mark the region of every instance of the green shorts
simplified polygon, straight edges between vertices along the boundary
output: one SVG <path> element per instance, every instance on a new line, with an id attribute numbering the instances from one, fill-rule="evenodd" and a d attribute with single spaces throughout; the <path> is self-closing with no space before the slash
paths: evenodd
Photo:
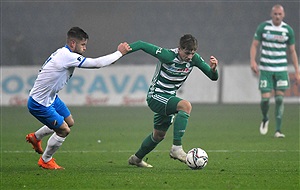
<path id="1" fill-rule="evenodd" d="M 154 112 L 155 112 L 154 117 L 154 128 L 158 130 L 167 131 L 170 125 L 172 124 L 174 115 L 175 114 L 177 113 L 177 105 L 182 99 L 175 96 L 174 95 L 162 94 L 157 93 L 147 97 L 147 103 L 150 109 Z"/>
<path id="2" fill-rule="evenodd" d="M 289 88 L 289 81 L 288 72 L 284 71 L 285 72 L 276 72 L 264 71 L 260 71 L 259 88 L 262 93 L 265 93 L 270 92 L 274 89 L 275 90 L 280 90 L 284 91 Z"/>

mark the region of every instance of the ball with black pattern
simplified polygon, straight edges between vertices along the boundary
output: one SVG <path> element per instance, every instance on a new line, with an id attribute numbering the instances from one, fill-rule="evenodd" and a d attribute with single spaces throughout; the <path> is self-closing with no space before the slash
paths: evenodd
<path id="1" fill-rule="evenodd" d="M 195 170 L 200 169 L 202 169 L 207 165 L 208 161 L 208 154 L 201 148 L 192 148 L 192 149 L 188 151 L 186 159 L 186 163 L 190 168 Z"/>

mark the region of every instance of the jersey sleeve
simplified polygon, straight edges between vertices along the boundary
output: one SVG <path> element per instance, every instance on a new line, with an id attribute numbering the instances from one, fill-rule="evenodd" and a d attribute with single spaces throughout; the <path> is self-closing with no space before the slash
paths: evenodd
<path id="1" fill-rule="evenodd" d="M 254 39 L 260 41 L 262 40 L 262 35 L 265 24 L 266 23 L 261 23 L 257 28 L 254 35 Z"/>
<path id="2" fill-rule="evenodd" d="M 61 57 L 60 55 L 60 61 L 57 62 L 60 62 L 65 65 L 64 66 L 65 68 L 76 67 L 80 67 L 81 63 L 82 65 L 84 61 L 85 63 L 86 58 L 83 56 L 79 54 L 72 52 L 67 52 L 65 51 L 62 55 Z"/>
<path id="3" fill-rule="evenodd" d="M 120 58 L 122 57 L 122 53 L 120 51 L 116 51 L 113 53 L 96 58 L 87 58 L 77 53 L 71 52 L 69 50 L 65 50 L 61 57 L 62 57 L 63 61 L 61 61 L 64 65 L 65 68 L 73 67 L 86 68 L 99 68 L 107 66 L 115 62 Z"/>
<path id="4" fill-rule="evenodd" d="M 288 24 L 287 30 L 288 28 L 288 32 L 289 38 L 287 42 L 288 45 L 292 45 L 295 44 L 295 36 L 294 31 Z"/>
<path id="5" fill-rule="evenodd" d="M 140 50 L 144 51 L 144 52 L 153 56 L 160 60 L 162 62 L 168 62 L 174 58 L 174 53 L 168 49 L 162 48 L 152 44 L 145 42 L 141 41 L 137 41 L 130 44 L 129 44 L 132 49 L 129 53 L 131 53 Z"/>
<path id="6" fill-rule="evenodd" d="M 122 53 L 120 51 L 116 51 L 116 52 L 103 56 L 96 58 L 87 58 L 77 67 L 86 68 L 99 68 L 107 66 L 115 62 L 120 58 L 122 57 Z"/>
<path id="7" fill-rule="evenodd" d="M 211 68 L 203 59 L 197 52 L 193 57 L 192 61 L 195 65 L 197 67 L 209 78 L 214 81 L 216 81 L 218 78 L 218 71 L 213 71 Z"/>

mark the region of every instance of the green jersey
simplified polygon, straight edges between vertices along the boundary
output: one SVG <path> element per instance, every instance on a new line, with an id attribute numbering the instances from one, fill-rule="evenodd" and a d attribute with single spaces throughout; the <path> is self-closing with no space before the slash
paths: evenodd
<path id="1" fill-rule="evenodd" d="M 255 33 L 254 38 L 255 39 L 261 42 L 260 66 L 259 65 L 260 70 L 276 72 L 287 71 L 287 67 L 288 63 L 287 58 L 287 46 L 290 45 L 295 44 L 295 38 L 293 29 L 286 23 L 282 22 L 280 26 L 274 26 L 271 20 L 263 22 L 259 25 Z"/>
<path id="2" fill-rule="evenodd" d="M 129 45 L 132 49 L 130 53 L 138 50 L 142 50 L 147 53 L 157 58 L 159 61 L 149 89 L 149 94 L 150 96 L 155 93 L 165 93 L 171 95 L 176 95 L 177 90 L 180 88 L 191 72 L 194 66 L 198 67 L 204 74 L 212 80 L 218 80 L 218 72 L 211 69 L 209 65 L 205 62 L 199 54 L 195 53 L 195 54 L 190 62 L 186 62 L 181 60 L 178 54 L 178 48 L 172 49 L 167 49 L 156 46 L 152 44 L 141 41 L 137 41 Z"/>

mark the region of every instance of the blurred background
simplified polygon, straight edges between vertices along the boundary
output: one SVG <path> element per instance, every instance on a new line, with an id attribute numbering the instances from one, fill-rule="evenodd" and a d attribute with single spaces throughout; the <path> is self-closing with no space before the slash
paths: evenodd
<path id="1" fill-rule="evenodd" d="M 221 102 L 232 101 L 233 92 L 239 91 L 239 97 L 244 97 L 236 102 L 258 102 L 260 93 L 257 89 L 257 79 L 251 73 L 249 63 L 249 50 L 255 30 L 260 23 L 271 19 L 270 14 L 272 6 L 279 3 L 285 8 L 286 17 L 284 21 L 294 28 L 296 39 L 296 48 L 299 57 L 299 15 L 300 5 L 299 1 L 227 1 L 223 0 L 213 1 L 170 1 L 166 0 L 138 1 L 64 1 L 23 1 L 1 2 L 1 68 L 2 72 L 1 83 L 2 104 L 7 105 L 16 103 L 11 103 L 11 99 L 21 99 L 22 105 L 26 100 L 28 91 L 32 85 L 37 73 L 38 69 L 52 52 L 65 45 L 66 33 L 73 25 L 83 28 L 90 36 L 85 57 L 98 57 L 115 51 L 119 43 L 125 41 L 129 43 L 139 40 L 146 41 L 165 48 L 174 48 L 178 46 L 179 38 L 184 34 L 188 33 L 193 34 L 198 40 L 199 44 L 198 53 L 207 61 L 210 55 L 214 55 L 219 59 L 221 71 L 220 80 L 205 97 L 201 97 L 194 102 Z M 148 68 L 149 64 L 155 67 L 156 59 L 140 51 L 124 57 L 118 61 L 118 65 L 126 67 L 127 71 L 123 68 L 118 72 L 110 70 L 101 75 L 101 87 L 94 84 L 100 80 L 98 76 L 101 72 L 87 74 L 77 70 L 75 74 L 81 77 L 77 81 L 84 81 L 85 90 L 80 88 L 77 82 L 77 88 L 69 89 L 65 95 L 77 93 L 86 97 L 98 90 L 99 94 L 93 95 L 107 97 L 123 95 L 123 99 L 130 96 L 137 98 L 144 97 L 153 73 L 152 67 Z M 292 91 L 288 92 L 293 99 L 299 102 L 299 88 L 292 83 Z M 132 77 L 132 82 L 122 91 L 128 76 Z M 194 78 L 189 85 L 194 84 L 201 79 Z M 23 70 L 25 65 L 26 73 L 17 72 L 16 68 Z M 200 87 L 208 89 L 212 83 L 208 81 L 207 85 Z M 142 75 L 137 75 L 133 78 L 132 72 L 141 72 Z M 118 84 L 114 80 L 106 81 L 113 77 L 118 78 Z M 182 96 L 194 100 L 188 93 Z M 137 96 L 133 93 L 140 90 L 141 94 Z M 122 77 L 119 72 L 128 73 Z M 143 66 L 136 70 L 133 69 L 138 66 Z M 187 92 L 183 86 L 182 92 Z M 13 69 L 7 68 L 14 65 Z M 26 77 L 27 73 L 32 73 Z M 106 90 L 102 88 L 108 86 Z M 82 104 L 87 104 L 85 100 Z"/>
<path id="2" fill-rule="evenodd" d="M 78 26 L 84 29 L 90 37 L 86 56 L 96 57 L 114 51 L 119 43 L 125 41 L 130 42 L 141 40 L 153 43 L 162 47 L 171 48 L 176 47 L 181 36 L 186 33 L 192 33 L 199 41 L 199 54 L 206 58 L 213 54 L 224 64 L 231 64 L 235 63 L 248 64 L 249 60 L 249 49 L 254 32 L 259 23 L 270 19 L 270 12 L 273 5 L 280 2 L 285 8 L 286 16 L 284 21 L 293 27 L 297 42 L 299 41 L 299 1 L 227 1 L 223 0 L 213 1 L 142 1 L 92 1 L 52 2 L 40 1 L 33 1 L 1 2 L 1 65 L 41 65 L 51 52 L 64 45 L 67 31 L 73 26 Z M 153 58 L 137 52 L 134 56 L 127 56 L 123 61 L 129 64 L 147 64 Z M 296 45 L 299 54 L 299 42 Z"/>

